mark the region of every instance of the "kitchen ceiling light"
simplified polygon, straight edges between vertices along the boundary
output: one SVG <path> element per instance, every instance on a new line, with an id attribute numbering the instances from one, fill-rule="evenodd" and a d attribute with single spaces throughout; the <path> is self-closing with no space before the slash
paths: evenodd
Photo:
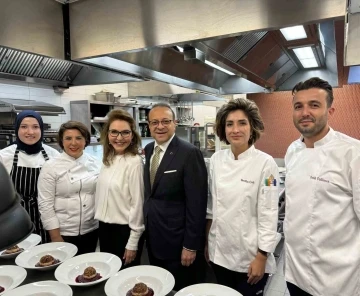
<path id="1" fill-rule="evenodd" d="M 207 60 L 205 60 L 205 64 L 206 64 L 221 71 L 230 75 L 236 75 L 236 74 L 225 69 Z"/>
<path id="2" fill-rule="evenodd" d="M 305 47 L 297 48 L 293 49 L 293 50 L 299 60 L 304 68 L 312 68 L 319 67 L 319 65 L 316 59 L 313 51 L 311 47 L 309 46 Z"/>
<path id="3" fill-rule="evenodd" d="M 289 27 L 281 29 L 280 30 L 281 32 L 287 41 L 302 39 L 307 38 L 307 35 L 303 26 L 301 25 L 297 26 Z"/>

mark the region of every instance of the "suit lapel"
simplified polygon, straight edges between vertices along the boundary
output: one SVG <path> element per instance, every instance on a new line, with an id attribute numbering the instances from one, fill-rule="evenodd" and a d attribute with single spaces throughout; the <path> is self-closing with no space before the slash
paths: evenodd
<path id="1" fill-rule="evenodd" d="M 153 153 L 154 147 L 154 142 L 152 142 L 151 144 L 150 142 L 148 149 L 147 148 L 145 152 L 145 156 L 144 181 L 145 179 L 144 183 L 146 195 L 151 195 L 150 173 L 150 160 Z M 144 196 L 146 197 L 148 196 Z"/>
<path id="2" fill-rule="evenodd" d="M 170 143 L 163 157 L 156 173 L 156 174 L 152 190 L 152 193 L 156 190 L 157 186 L 166 169 L 171 162 L 178 150 L 178 140 L 176 136 L 175 135 L 173 139 Z"/>

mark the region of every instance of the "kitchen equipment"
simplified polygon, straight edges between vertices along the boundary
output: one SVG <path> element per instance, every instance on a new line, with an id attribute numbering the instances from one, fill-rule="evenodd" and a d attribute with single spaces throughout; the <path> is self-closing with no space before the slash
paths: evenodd
<path id="1" fill-rule="evenodd" d="M 100 101 L 111 102 L 115 102 L 115 100 L 114 93 L 110 92 L 102 91 L 101 92 L 95 93 L 95 100 Z"/>

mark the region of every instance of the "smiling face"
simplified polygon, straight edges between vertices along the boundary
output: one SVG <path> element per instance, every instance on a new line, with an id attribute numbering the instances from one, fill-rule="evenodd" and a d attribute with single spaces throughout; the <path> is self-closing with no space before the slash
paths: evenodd
<path id="1" fill-rule="evenodd" d="M 305 138 L 318 140 L 325 136 L 328 130 L 328 118 L 334 113 L 334 108 L 327 106 L 327 94 L 325 90 L 316 88 L 310 88 L 312 89 L 303 90 L 296 92 L 293 98 L 293 121 L 295 126 L 298 130 Z"/>
<path id="2" fill-rule="evenodd" d="M 230 143 L 231 147 L 236 149 L 238 151 L 245 151 L 249 146 L 249 141 L 251 133 L 251 127 L 247 115 L 241 110 L 237 110 L 229 113 L 226 119 L 225 128 L 226 139 Z"/>
<path id="3" fill-rule="evenodd" d="M 162 144 L 166 142 L 174 135 L 176 127 L 174 120 L 173 115 L 170 109 L 166 107 L 154 107 L 149 113 L 149 126 L 152 137 L 156 140 L 157 144 Z"/>
<path id="4" fill-rule="evenodd" d="M 126 149 L 130 146 L 131 143 L 133 138 L 133 134 L 132 134 L 130 125 L 127 121 L 121 120 L 114 120 L 110 125 L 109 127 L 108 138 L 110 144 L 114 149 L 116 154 L 120 155 L 124 154 Z M 121 131 L 122 135 L 119 133 Z"/>
<path id="5" fill-rule="evenodd" d="M 63 140 L 62 140 L 64 148 L 65 153 L 72 157 L 76 159 L 80 157 L 83 153 L 86 143 L 85 137 L 83 136 L 79 130 L 75 129 L 69 129 L 64 131 L 63 136 Z"/>
<path id="6" fill-rule="evenodd" d="M 41 130 L 39 122 L 35 118 L 31 117 L 27 117 L 22 120 L 18 132 L 18 136 L 20 140 L 21 141 L 25 144 L 29 145 L 33 145 L 37 143 L 40 140 L 41 136 Z"/>

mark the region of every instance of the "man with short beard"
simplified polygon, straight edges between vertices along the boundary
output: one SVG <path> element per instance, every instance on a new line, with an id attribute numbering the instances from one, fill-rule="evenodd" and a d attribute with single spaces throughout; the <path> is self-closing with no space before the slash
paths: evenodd
<path id="1" fill-rule="evenodd" d="M 349 296 L 360 295 L 360 158 L 360 141 L 333 130 L 327 123 L 336 110 L 332 107 L 333 97 L 332 88 L 327 81 L 317 78 L 312 78 L 306 81 L 298 83 L 293 90 L 293 117 L 294 125 L 302 135 L 299 139 L 293 142 L 288 149 L 285 157 L 286 171 L 286 215 L 284 224 L 285 238 L 285 278 L 291 296 L 305 295 L 320 296 Z"/>

